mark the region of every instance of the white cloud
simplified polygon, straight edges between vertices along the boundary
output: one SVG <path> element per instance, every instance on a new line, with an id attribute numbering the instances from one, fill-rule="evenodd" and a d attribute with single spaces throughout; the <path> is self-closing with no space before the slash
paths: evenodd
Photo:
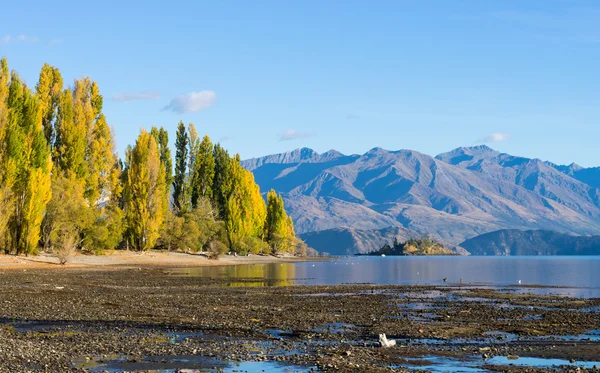
<path id="1" fill-rule="evenodd" d="M 505 141 L 510 139 L 512 135 L 505 133 L 493 133 L 487 136 L 486 136 L 480 140 L 479 139 L 479 143 L 495 143 Z"/>
<path id="2" fill-rule="evenodd" d="M 207 91 L 194 92 L 184 95 L 179 96 L 174 99 L 166 106 L 161 110 L 169 110 L 179 114 L 199 111 L 207 108 L 213 105 L 216 101 L 217 97 L 214 91 L 207 90 Z"/>
<path id="3" fill-rule="evenodd" d="M 60 44 L 64 42 L 64 40 L 62 39 L 53 39 L 48 43 L 51 45 Z"/>
<path id="4" fill-rule="evenodd" d="M 11 37 L 13 36 L 6 34 L 8 35 L 6 35 L 0 39 L 0 44 L 5 44 L 17 42 L 28 43 L 37 43 L 40 39 L 36 36 L 30 36 L 23 34 L 21 34 L 16 37 Z"/>
<path id="5" fill-rule="evenodd" d="M 289 129 L 284 132 L 280 134 L 279 141 L 291 141 L 296 140 L 303 139 L 315 136 L 315 134 L 314 133 L 304 132 L 299 132 L 295 130 Z"/>
<path id="6" fill-rule="evenodd" d="M 23 42 L 31 43 L 35 43 L 39 41 L 38 37 L 34 36 L 30 36 L 22 34 L 18 36 L 17 36 L 16 40 Z"/>
<path id="7" fill-rule="evenodd" d="M 151 92 L 131 93 L 122 92 L 114 95 L 112 97 L 113 100 L 123 102 L 129 102 L 137 100 L 155 100 L 160 99 L 159 93 L 155 92 Z"/>
<path id="8" fill-rule="evenodd" d="M 346 120 L 355 120 L 362 119 L 362 116 L 358 114 L 354 113 L 350 113 L 346 115 Z"/>

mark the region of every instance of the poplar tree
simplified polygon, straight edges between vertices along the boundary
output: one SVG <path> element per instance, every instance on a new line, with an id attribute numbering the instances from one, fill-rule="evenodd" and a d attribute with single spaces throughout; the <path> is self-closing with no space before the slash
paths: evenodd
<path id="1" fill-rule="evenodd" d="M 77 179 L 85 180 L 87 175 L 87 166 L 85 157 L 87 144 L 87 131 L 85 117 L 79 103 L 75 103 L 71 90 L 65 90 L 61 95 L 59 102 L 58 115 L 55 144 L 54 150 L 55 154 L 55 161 L 59 170 L 66 174 L 73 173 Z M 76 121 L 76 115 L 80 117 Z"/>
<path id="2" fill-rule="evenodd" d="M 269 190 L 267 197 L 267 209 L 264 230 L 264 234 L 266 239 L 273 250 L 275 252 L 288 250 L 295 236 L 292 219 L 287 214 L 285 210 L 283 198 L 273 190 Z"/>
<path id="3" fill-rule="evenodd" d="M 125 186 L 126 204 L 125 214 L 127 223 L 129 240 L 135 249 L 145 251 L 153 248 L 159 236 L 160 229 L 165 217 L 165 192 L 166 188 L 165 177 L 165 168 L 160 159 L 160 152 L 154 136 L 142 130 L 134 147 L 128 155 L 127 178 Z"/>
<path id="4" fill-rule="evenodd" d="M 170 186 L 173 182 L 173 175 L 172 164 L 171 151 L 168 145 L 169 140 L 168 137 L 168 132 L 163 128 L 152 127 L 151 131 L 151 135 L 154 137 L 158 147 L 160 160 L 164 166 L 165 170 L 165 183 Z"/>
<path id="5" fill-rule="evenodd" d="M 93 203 L 92 208 L 98 204 L 107 202 L 110 196 L 111 190 L 110 179 L 116 164 L 116 156 L 114 150 L 114 140 L 110 129 L 106 121 L 104 114 L 100 114 L 94 126 L 91 139 L 88 150 L 88 169 L 89 173 L 88 182 L 88 195 L 89 201 Z"/>
<path id="6" fill-rule="evenodd" d="M 240 158 L 238 154 L 230 161 L 230 181 L 231 186 L 229 195 L 227 197 L 227 203 L 225 207 L 225 217 L 226 231 L 230 248 L 235 251 L 246 253 L 248 250 L 248 239 L 253 238 L 261 237 L 263 232 L 266 215 L 266 208 L 258 186 L 254 181 L 252 173 L 248 171 L 241 166 Z"/>
<path id="7" fill-rule="evenodd" d="M 51 173 L 52 165 L 49 148 L 43 132 L 41 112 L 38 98 L 22 82 L 17 73 L 13 72 L 11 76 L 7 102 L 8 114 L 8 123 L 6 135 L 6 145 L 5 160 L 7 168 L 12 175 L 11 193 L 13 197 L 11 202 L 9 226 L 8 250 L 18 254 L 24 253 L 29 254 L 35 253 L 40 239 L 40 228 L 47 204 L 51 197 Z"/>
<path id="8" fill-rule="evenodd" d="M 57 117 L 58 108 L 60 100 L 60 96 L 63 88 L 63 81 L 62 76 L 57 68 L 45 63 L 42 68 L 39 77 L 38 83 L 36 86 L 36 91 L 39 97 L 40 103 L 40 107 L 42 118 L 42 124 L 47 142 L 52 148 L 55 140 L 55 132 L 54 128 Z"/>
<path id="9" fill-rule="evenodd" d="M 8 167 L 7 156 L 6 139 L 8 127 L 8 86 L 10 78 L 8 64 L 6 58 L 0 59 L 0 250 L 6 247 L 7 226 L 11 215 L 11 184 L 12 186 L 11 174 L 7 168 Z"/>
<path id="10" fill-rule="evenodd" d="M 219 144 L 215 144 L 213 151 L 213 155 L 215 163 L 213 183 L 213 202 L 217 210 L 218 216 L 225 221 L 226 217 L 227 205 L 231 188 L 231 166 L 230 168 L 231 160 L 228 152 Z"/>
<path id="11" fill-rule="evenodd" d="M 188 134 L 184 124 L 181 120 L 178 125 L 175 145 L 176 149 L 175 164 L 175 174 L 173 184 L 173 205 L 176 214 L 180 215 L 189 211 L 189 186 L 187 180 L 188 154 L 189 148 L 188 149 L 189 141 Z"/>
<path id="12" fill-rule="evenodd" d="M 198 201 L 200 197 L 204 197 L 212 199 L 213 195 L 213 185 L 215 174 L 215 160 L 213 152 L 213 145 L 209 137 L 205 135 L 198 147 L 195 157 L 193 177 L 191 183 L 191 196 L 192 206 L 195 207 L 198 205 Z"/>

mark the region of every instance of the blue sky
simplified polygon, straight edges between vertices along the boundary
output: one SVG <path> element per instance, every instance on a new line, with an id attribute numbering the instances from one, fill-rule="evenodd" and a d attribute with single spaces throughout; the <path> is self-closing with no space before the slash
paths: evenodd
<path id="1" fill-rule="evenodd" d="M 0 52 L 30 85 L 34 86 L 44 61 L 59 67 L 66 82 L 85 75 L 97 81 L 105 99 L 104 112 L 116 132 L 118 151 L 134 141 L 141 128 L 156 125 L 169 129 L 172 141 L 178 120 L 192 123 L 244 159 L 306 146 L 321 152 L 334 148 L 345 153 L 362 153 L 375 146 L 393 150 L 407 148 L 433 155 L 458 147 L 484 143 L 504 152 L 563 163 L 576 162 L 585 166 L 600 166 L 600 3 L 596 1 L 382 1 L 321 0 L 285 1 L 224 1 L 116 1 L 86 2 L 10 1 L 3 4 L 0 28 Z"/>

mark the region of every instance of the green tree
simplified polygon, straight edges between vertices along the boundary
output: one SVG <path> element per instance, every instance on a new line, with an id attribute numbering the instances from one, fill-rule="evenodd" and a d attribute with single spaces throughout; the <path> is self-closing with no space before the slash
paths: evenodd
<path id="1" fill-rule="evenodd" d="M 91 226 L 85 231 L 84 245 L 92 252 L 99 253 L 117 248 L 121 242 L 124 231 L 124 226 L 123 222 L 124 218 L 124 212 L 116 204 L 110 203 L 102 211 Z"/>
<path id="2" fill-rule="evenodd" d="M 184 123 L 180 120 L 177 130 L 175 148 L 176 146 L 175 167 L 175 175 L 173 185 L 173 204 L 175 212 L 179 215 L 187 213 L 189 210 L 189 187 L 187 178 L 188 156 L 188 152 L 189 138 Z"/>
<path id="3" fill-rule="evenodd" d="M 161 236 L 161 245 L 169 250 L 190 251 L 196 252 L 202 250 L 207 249 L 211 241 L 219 239 L 222 227 L 215 218 L 214 212 L 211 203 L 208 199 L 201 199 L 197 208 L 179 215 L 169 212 Z"/>
<path id="4" fill-rule="evenodd" d="M 159 128 L 153 127 L 152 126 L 151 133 L 157 143 L 161 162 L 164 166 L 165 170 L 165 181 L 166 185 L 170 186 L 173 182 L 173 168 L 171 155 L 171 151 L 168 144 L 169 140 L 168 133 L 163 127 Z"/>
<path id="5" fill-rule="evenodd" d="M 219 144 L 215 144 L 213 152 L 213 156 L 215 164 L 213 183 L 213 200 L 220 218 L 225 220 L 228 201 L 232 185 L 231 180 L 231 166 L 230 168 L 231 160 L 228 152 Z"/>
<path id="6" fill-rule="evenodd" d="M 202 197 L 212 199 L 213 195 L 213 190 L 212 192 L 215 174 L 215 160 L 213 152 L 213 144 L 208 136 L 204 136 L 197 150 L 193 167 L 194 168 L 193 177 L 191 183 L 191 196 L 192 206 L 196 207 L 199 199 Z"/>
<path id="7" fill-rule="evenodd" d="M 128 162 L 126 174 L 127 178 L 125 186 L 125 198 L 126 204 L 125 213 L 127 224 L 129 241 L 135 249 L 144 251 L 154 247 L 167 211 L 164 206 L 166 202 L 164 197 L 166 193 L 165 167 L 161 160 L 158 146 L 155 138 L 142 129 L 134 147 L 127 156 Z"/>
<path id="8" fill-rule="evenodd" d="M 75 122 L 75 114 L 73 94 L 70 90 L 64 90 L 60 96 L 56 129 L 56 134 L 54 151 L 55 155 L 54 158 L 58 171 L 65 173 L 71 172 L 79 179 L 85 179 L 87 175 L 86 150 L 87 144 L 87 130 L 85 120 L 81 119 Z M 79 116 L 83 117 L 83 111 L 79 109 Z"/>

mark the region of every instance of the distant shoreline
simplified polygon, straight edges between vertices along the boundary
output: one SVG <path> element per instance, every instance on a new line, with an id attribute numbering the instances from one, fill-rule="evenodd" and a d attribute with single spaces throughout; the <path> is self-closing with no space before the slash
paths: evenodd
<path id="1" fill-rule="evenodd" d="M 0 270 L 55 269 L 125 269 L 135 267 L 196 267 L 250 264 L 291 263 L 328 260 L 324 257 L 266 256 L 259 255 L 243 256 L 225 255 L 216 260 L 212 260 L 201 254 L 175 252 L 155 251 L 140 252 L 132 251 L 115 251 L 102 255 L 87 255 L 78 253 L 67 265 L 60 265 L 57 257 L 48 253 L 42 253 L 36 256 L 30 256 L 0 255 Z"/>

